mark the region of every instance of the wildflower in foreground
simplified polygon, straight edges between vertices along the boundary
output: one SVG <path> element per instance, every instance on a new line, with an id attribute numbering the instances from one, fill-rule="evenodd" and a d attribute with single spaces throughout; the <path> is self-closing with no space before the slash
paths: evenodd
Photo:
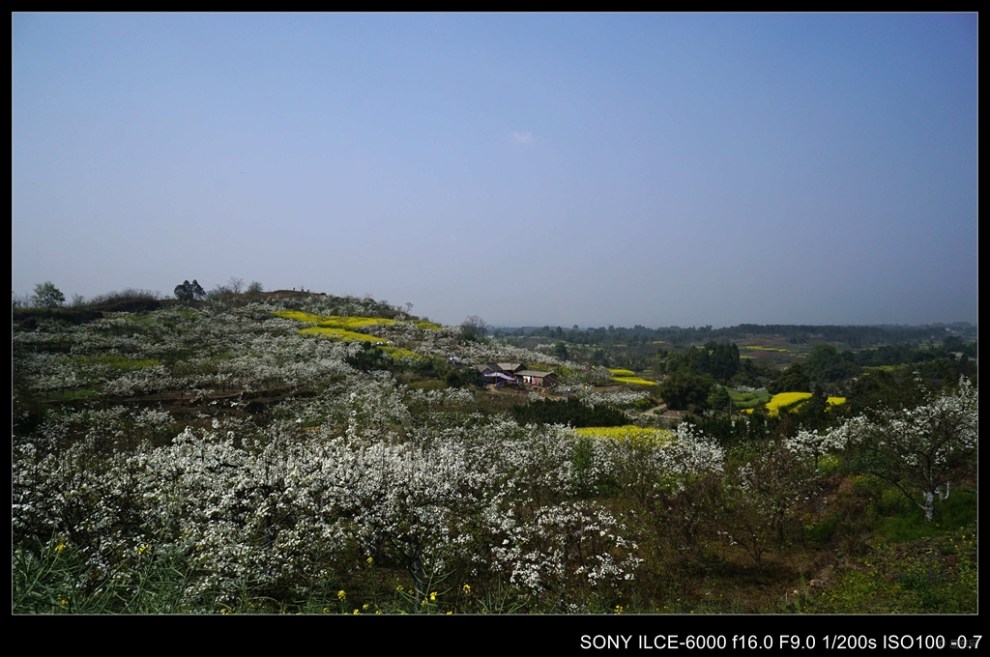
<path id="1" fill-rule="evenodd" d="M 344 589 L 338 591 L 337 596 L 340 601 L 344 601 L 346 598 L 346 593 Z"/>
<path id="2" fill-rule="evenodd" d="M 469 595 L 471 594 L 471 588 L 469 584 L 465 583 L 462 588 L 464 593 L 464 594 Z"/>
<path id="3" fill-rule="evenodd" d="M 61 553 L 66 547 L 66 546 L 64 542 L 59 542 L 57 546 L 55 546 L 54 551 L 57 554 Z"/>

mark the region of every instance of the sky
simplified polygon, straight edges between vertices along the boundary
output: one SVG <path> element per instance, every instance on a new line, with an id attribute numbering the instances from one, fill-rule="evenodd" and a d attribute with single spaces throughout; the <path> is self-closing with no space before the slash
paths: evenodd
<path id="1" fill-rule="evenodd" d="M 260 282 L 266 290 L 301 288 L 335 295 L 372 296 L 451 326 L 475 315 L 496 326 L 730 326 L 738 324 L 918 324 L 977 320 L 977 14 L 973 13 L 642 13 L 284 14 L 18 13 L 12 14 L 12 292 L 29 296 L 38 282 L 51 281 L 71 300 L 131 288 L 170 294 L 181 281 L 196 279 L 208 290 L 235 278 Z"/>

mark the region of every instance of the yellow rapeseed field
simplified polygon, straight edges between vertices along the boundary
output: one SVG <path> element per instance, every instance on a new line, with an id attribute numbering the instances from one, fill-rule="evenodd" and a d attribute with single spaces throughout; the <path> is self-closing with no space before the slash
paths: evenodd
<path id="1" fill-rule="evenodd" d="M 656 381 L 647 380 L 640 377 L 632 376 L 613 376 L 613 381 L 620 383 L 655 386 L 658 385 Z"/>
<path id="2" fill-rule="evenodd" d="M 674 433 L 667 429 L 647 427 L 642 427 L 634 425 L 625 425 L 614 427 L 586 427 L 574 429 L 576 435 L 581 436 L 621 440 L 644 441 L 669 441 Z"/>
<path id="3" fill-rule="evenodd" d="M 423 356 L 411 350 L 403 348 L 388 346 L 382 346 L 381 349 L 389 355 L 394 360 L 401 360 L 405 359 L 417 361 L 425 359 Z"/>
<path id="4" fill-rule="evenodd" d="M 773 396 L 770 401 L 765 404 L 770 416 L 778 416 L 781 409 L 788 410 L 796 410 L 800 405 L 813 396 L 811 392 L 782 392 Z M 827 398 L 827 405 L 834 406 L 843 404 L 847 401 L 845 397 L 831 396 Z M 752 409 L 748 408 L 740 410 L 745 413 L 752 413 Z"/>
<path id="5" fill-rule="evenodd" d="M 799 402 L 803 401 L 812 397 L 812 393 L 808 392 L 781 392 L 773 396 L 766 406 L 771 416 L 775 416 L 779 414 L 780 409 L 786 409 L 793 406 Z"/>
<path id="6" fill-rule="evenodd" d="M 388 318 L 357 316 L 318 315 L 299 311 L 274 311 L 276 316 L 294 320 L 305 323 L 318 325 L 323 327 L 338 328 L 351 330 L 378 325 L 391 326 L 395 324 L 396 320 Z"/>
<path id="7" fill-rule="evenodd" d="M 368 342 L 372 343 L 383 342 L 381 337 L 369 334 L 360 333 L 341 328 L 322 326 L 311 326 L 300 329 L 299 333 L 306 335 L 314 335 L 342 341 L 359 342 Z"/>

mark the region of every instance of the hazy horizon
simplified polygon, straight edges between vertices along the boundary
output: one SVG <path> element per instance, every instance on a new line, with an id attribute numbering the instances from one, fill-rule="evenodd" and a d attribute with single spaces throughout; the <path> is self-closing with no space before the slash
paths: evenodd
<path id="1" fill-rule="evenodd" d="M 741 324 L 865 325 L 978 323 L 977 13 L 850 13 L 340 14 L 14 13 L 12 17 L 12 292 L 27 297 L 38 282 L 51 281 L 71 300 L 133 287 L 168 294 L 177 283 L 195 278 L 208 290 L 233 278 L 261 282 L 266 290 L 297 288 L 411 304 L 413 313 L 452 326 L 475 314 L 493 326 L 733 326 Z"/>

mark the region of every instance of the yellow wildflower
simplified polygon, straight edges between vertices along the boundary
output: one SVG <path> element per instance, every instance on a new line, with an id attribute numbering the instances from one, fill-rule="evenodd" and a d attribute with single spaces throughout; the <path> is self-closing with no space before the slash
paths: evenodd
<path id="1" fill-rule="evenodd" d="M 339 590 L 337 594 L 337 596 L 340 601 L 344 601 L 346 598 L 346 594 L 345 590 Z"/>
<path id="2" fill-rule="evenodd" d="M 462 588 L 464 593 L 469 596 L 471 592 L 471 588 L 469 584 L 465 583 Z"/>
<path id="3" fill-rule="evenodd" d="M 54 552 L 58 554 L 62 552 L 66 547 L 66 546 L 64 542 L 59 542 L 57 546 L 54 548 Z"/>
<path id="4" fill-rule="evenodd" d="M 430 593 L 429 598 L 430 602 L 435 602 L 437 597 L 437 591 L 436 593 L 435 591 Z"/>

